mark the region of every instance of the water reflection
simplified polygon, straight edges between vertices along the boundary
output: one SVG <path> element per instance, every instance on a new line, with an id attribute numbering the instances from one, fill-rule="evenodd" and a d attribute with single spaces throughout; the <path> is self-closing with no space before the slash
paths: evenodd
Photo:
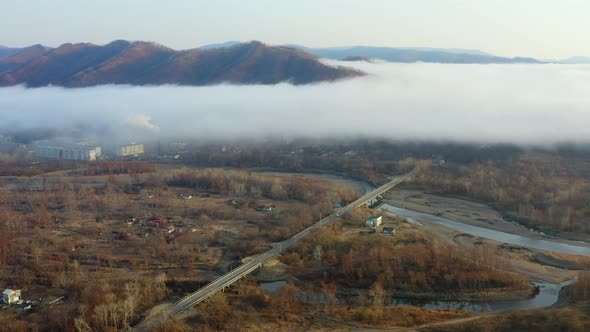
<path id="1" fill-rule="evenodd" d="M 495 312 L 516 309 L 524 310 L 549 307 L 555 304 L 558 300 L 560 290 L 565 286 L 575 282 L 571 280 L 559 284 L 555 284 L 544 282 L 532 282 L 535 286 L 539 287 L 539 291 L 534 297 L 522 300 L 504 301 L 464 301 L 442 300 L 417 299 L 407 298 L 392 298 L 392 305 L 397 306 L 415 306 L 427 309 L 454 310 L 462 310 L 478 312 Z M 319 293 L 310 293 L 301 291 L 301 299 L 303 302 L 316 303 L 362 304 L 359 296 L 353 295 L 341 295 L 334 299 L 330 300 L 326 295 Z M 288 283 L 285 281 L 274 281 L 276 282 L 261 283 L 259 287 L 273 293 L 277 293 L 281 287 Z"/>
<path id="2" fill-rule="evenodd" d="M 565 286 L 573 283 L 573 279 L 559 284 L 555 284 L 543 282 L 534 282 L 533 284 L 539 287 L 539 293 L 530 299 L 511 301 L 488 301 L 484 302 L 466 301 L 423 300 L 403 298 L 393 298 L 393 305 L 409 305 L 422 307 L 428 309 L 462 310 L 480 312 L 493 312 L 517 309 L 526 310 L 530 309 L 550 307 L 556 303 L 558 299 L 560 290 Z"/>

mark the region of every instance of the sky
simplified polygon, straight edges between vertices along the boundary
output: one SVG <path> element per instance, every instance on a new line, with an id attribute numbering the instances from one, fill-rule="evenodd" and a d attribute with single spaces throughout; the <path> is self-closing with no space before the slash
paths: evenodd
<path id="1" fill-rule="evenodd" d="M 264 139 L 269 137 L 352 138 L 359 136 L 395 139 L 439 140 L 483 143 L 513 143 L 525 145 L 549 145 L 566 142 L 590 144 L 590 84 L 590 65 L 534 65 L 518 64 L 496 65 L 472 65 L 380 63 L 346 63 L 371 74 L 364 77 L 335 82 L 296 86 L 285 84 L 268 86 L 250 85 L 246 86 L 226 85 L 199 87 L 161 86 L 157 87 L 105 86 L 75 89 L 52 87 L 28 89 L 21 86 L 0 88 L 0 128 L 51 128 L 64 133 L 72 128 L 81 129 L 90 136 L 96 134 L 103 138 L 135 141 L 152 140 L 156 138 L 237 139 L 245 138 Z M 344 63 L 328 61 L 335 65 Z"/>
<path id="2" fill-rule="evenodd" d="M 587 39 L 590 28 L 590 0 L 395 0 L 247 0 L 164 0 L 32 0 L 22 1 L 0 0 L 0 45 L 19 47 L 40 43 L 49 46 L 56 46 L 68 42 L 88 42 L 104 44 L 117 39 L 154 41 L 176 49 L 186 49 L 206 44 L 235 40 L 241 41 L 256 40 L 271 44 L 299 44 L 312 47 L 359 45 L 400 47 L 424 47 L 477 49 L 502 56 L 528 56 L 543 59 L 551 59 L 590 55 L 590 44 Z"/>

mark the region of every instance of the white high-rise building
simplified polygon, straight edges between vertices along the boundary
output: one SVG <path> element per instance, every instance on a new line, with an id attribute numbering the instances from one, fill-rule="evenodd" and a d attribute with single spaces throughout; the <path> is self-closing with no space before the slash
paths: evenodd
<path id="1" fill-rule="evenodd" d="M 73 145 L 65 145 L 54 144 L 50 145 L 38 145 L 35 150 L 36 156 L 43 158 L 65 160 L 93 161 L 99 159 L 102 153 L 101 146 L 96 146 L 75 144 Z"/>
<path id="2" fill-rule="evenodd" d="M 118 156 L 134 156 L 139 155 L 144 153 L 144 145 L 142 144 L 136 144 L 132 143 L 132 144 L 123 145 L 118 147 L 116 151 Z"/>

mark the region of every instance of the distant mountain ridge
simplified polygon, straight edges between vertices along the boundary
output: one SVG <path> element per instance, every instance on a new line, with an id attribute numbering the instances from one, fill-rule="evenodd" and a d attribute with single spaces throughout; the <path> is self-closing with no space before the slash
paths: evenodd
<path id="1" fill-rule="evenodd" d="M 303 51 L 286 47 L 270 46 L 255 41 L 223 47 L 177 51 L 156 43 L 118 40 L 102 46 L 86 43 L 73 44 L 69 43 L 53 48 L 37 45 L 21 49 L 17 52 L 0 58 L 0 86 L 8 86 L 22 84 L 32 87 L 52 85 L 68 87 L 83 87 L 107 84 L 153 85 L 172 84 L 197 86 L 223 83 L 246 84 L 274 84 L 284 82 L 299 84 L 336 80 L 365 75 L 361 72 L 353 69 L 330 66 L 322 63 L 314 56 Z"/>
<path id="2" fill-rule="evenodd" d="M 0 46 L 0 59 L 5 57 L 10 56 L 17 53 L 22 49 L 18 48 L 11 48 L 4 46 Z"/>
<path id="3" fill-rule="evenodd" d="M 352 46 L 321 48 L 309 48 L 298 45 L 270 46 L 256 41 L 248 42 L 231 41 L 206 45 L 197 48 L 178 51 L 153 42 L 133 42 L 118 40 L 102 46 L 89 43 L 64 44 L 56 48 L 47 47 L 39 44 L 23 48 L 0 47 L 0 86 L 23 84 L 32 87 L 52 85 L 68 87 L 82 87 L 106 84 L 155 85 L 167 84 L 188 85 L 207 85 L 224 83 L 241 84 L 275 84 L 283 82 L 302 84 L 336 80 L 365 75 L 358 70 L 324 64 L 318 58 L 352 61 L 370 61 L 374 59 L 386 61 L 407 63 L 420 62 L 466 64 L 556 63 L 565 64 L 590 64 L 590 57 L 577 56 L 566 59 L 541 61 L 533 58 L 517 57 L 513 58 L 501 57 L 477 50 L 459 49 L 374 47 L 370 46 Z"/>
<path id="4" fill-rule="evenodd" d="M 566 64 L 590 64 L 590 57 L 582 56 L 576 56 L 561 60 L 554 61 L 557 63 Z"/>
<path id="5" fill-rule="evenodd" d="M 339 60 L 353 57 L 384 60 L 384 61 L 409 63 L 418 62 L 441 63 L 468 64 L 490 64 L 513 63 L 541 63 L 543 62 L 533 58 L 518 57 L 510 58 L 497 56 L 477 50 L 449 49 L 423 48 L 401 48 L 360 46 L 325 48 L 310 48 L 294 46 L 298 48 L 322 58 Z"/>
<path id="6" fill-rule="evenodd" d="M 226 42 L 209 44 L 198 47 L 198 49 L 205 50 L 219 48 L 223 48 L 235 46 L 243 43 L 244 42 L 236 41 L 228 41 Z"/>
<path id="7" fill-rule="evenodd" d="M 521 57 L 516 57 L 512 58 L 496 56 L 492 54 L 478 50 L 472 49 L 439 48 L 417 47 L 386 47 L 364 46 L 345 46 L 322 48 L 310 48 L 305 46 L 294 44 L 287 44 L 282 46 L 298 49 L 315 55 L 321 58 L 348 61 L 365 61 L 374 59 L 395 62 L 411 63 L 416 62 L 445 63 L 470 64 L 515 63 L 543 63 L 545 62 L 533 58 Z M 200 49 L 209 49 L 233 46 L 242 43 L 238 41 L 229 41 L 226 42 L 201 46 Z"/>
<path id="8" fill-rule="evenodd" d="M 347 57 L 340 59 L 340 61 L 357 62 L 367 62 L 371 63 L 373 61 L 370 59 L 365 57 L 359 56 L 347 56 Z"/>

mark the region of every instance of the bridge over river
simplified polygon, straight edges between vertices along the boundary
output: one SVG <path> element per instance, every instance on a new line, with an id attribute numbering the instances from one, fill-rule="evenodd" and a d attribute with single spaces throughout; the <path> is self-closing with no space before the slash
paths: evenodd
<path id="1" fill-rule="evenodd" d="M 376 189 L 367 193 L 351 203 L 339 209 L 332 214 L 320 220 L 314 224 L 294 235 L 290 238 L 275 244 L 273 248 L 266 252 L 257 256 L 208 284 L 204 287 L 190 294 L 173 304 L 165 308 L 158 314 L 147 318 L 133 328 L 137 331 L 148 331 L 157 326 L 162 324 L 165 320 L 173 317 L 210 297 L 217 292 L 227 287 L 252 272 L 271 259 L 277 256 L 299 241 L 318 230 L 330 224 L 349 211 L 365 204 L 376 197 L 386 192 L 415 174 L 418 171 L 415 169 L 410 172 L 392 179 L 390 181 Z"/>

